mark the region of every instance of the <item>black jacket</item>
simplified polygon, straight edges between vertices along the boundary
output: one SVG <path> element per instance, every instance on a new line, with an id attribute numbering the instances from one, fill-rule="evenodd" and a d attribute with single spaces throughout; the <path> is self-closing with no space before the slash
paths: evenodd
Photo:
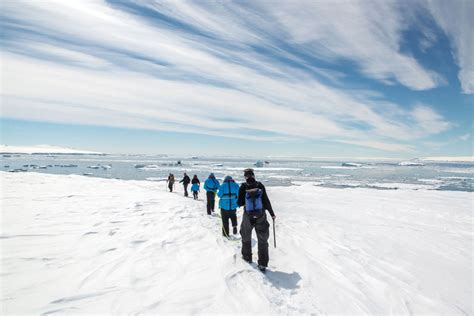
<path id="1" fill-rule="evenodd" d="M 186 175 L 186 177 L 185 175 L 181 181 L 178 182 L 180 183 L 184 183 L 182 184 L 186 185 L 190 183 L 190 179 L 189 176 Z"/>
<path id="2" fill-rule="evenodd" d="M 246 183 L 242 183 L 239 189 L 239 193 L 237 203 L 239 207 L 244 206 L 245 204 L 245 200 L 246 190 L 257 188 L 261 189 L 262 191 L 262 201 L 263 209 L 268 211 L 269 212 L 271 216 L 275 216 L 269 199 L 264 186 L 261 182 L 259 182 L 252 178 L 249 178 Z"/>

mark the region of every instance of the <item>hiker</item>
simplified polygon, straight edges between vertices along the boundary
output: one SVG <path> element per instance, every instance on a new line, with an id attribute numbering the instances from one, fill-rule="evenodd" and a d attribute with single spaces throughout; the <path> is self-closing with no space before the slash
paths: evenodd
<path id="1" fill-rule="evenodd" d="M 219 188 L 220 184 L 218 180 L 215 177 L 213 173 L 211 173 L 204 183 L 204 189 L 206 190 L 207 204 L 207 214 L 211 216 L 211 212 L 214 212 L 215 201 L 215 197 L 216 193 Z"/>
<path id="2" fill-rule="evenodd" d="M 239 190 L 239 185 L 233 180 L 231 176 L 226 176 L 222 184 L 219 189 L 218 193 L 219 201 L 219 208 L 221 209 L 222 227 L 222 232 L 224 237 L 229 237 L 229 218 L 231 221 L 234 235 L 237 234 L 237 218 L 236 214 L 237 204 L 237 198 Z"/>
<path id="3" fill-rule="evenodd" d="M 192 181 L 191 180 L 192 185 L 191 190 L 193 194 L 193 197 L 196 201 L 198 198 L 198 193 L 200 190 L 200 182 L 197 176 L 198 175 L 194 175 Z"/>
<path id="4" fill-rule="evenodd" d="M 189 177 L 185 172 L 184 175 L 183 179 L 179 181 L 179 183 L 183 183 L 184 189 L 184 196 L 187 197 L 188 195 L 188 193 L 187 188 L 190 182 L 190 178 Z"/>
<path id="5" fill-rule="evenodd" d="M 272 207 L 264 186 L 261 182 L 256 181 L 253 169 L 249 168 L 244 170 L 244 176 L 246 181 L 242 183 L 239 189 L 238 199 L 237 203 L 239 207 L 244 205 L 244 209 L 240 231 L 242 238 L 242 258 L 246 261 L 252 263 L 252 247 L 251 243 L 252 229 L 255 228 L 258 241 L 258 267 L 260 271 L 265 272 L 269 260 L 268 249 L 269 227 L 270 225 L 267 220 L 265 211 L 267 209 L 273 219 L 276 219 Z"/>
<path id="6" fill-rule="evenodd" d="M 168 187 L 171 193 L 172 191 L 173 193 L 173 188 L 175 180 L 174 176 L 171 172 L 168 177 L 167 184 L 168 182 Z"/>

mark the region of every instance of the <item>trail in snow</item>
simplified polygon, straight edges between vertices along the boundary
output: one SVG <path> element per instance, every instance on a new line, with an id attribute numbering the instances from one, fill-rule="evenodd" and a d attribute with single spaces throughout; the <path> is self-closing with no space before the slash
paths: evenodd
<path id="1" fill-rule="evenodd" d="M 472 314 L 472 193 L 413 190 L 382 191 L 366 189 L 341 190 L 310 186 L 268 188 L 269 194 L 276 211 L 278 248 L 274 249 L 271 235 L 269 271 L 264 275 L 240 259 L 240 243 L 222 238 L 220 218 L 207 216 L 204 202 L 182 197 L 180 185 L 177 193 L 168 193 L 162 183 L 37 174 L 2 174 L 2 231 L 0 235 L 2 279 L 2 314 L 125 313 L 129 314 L 164 313 L 203 314 L 209 313 L 320 314 L 340 313 L 399 314 L 423 313 L 440 314 Z"/>

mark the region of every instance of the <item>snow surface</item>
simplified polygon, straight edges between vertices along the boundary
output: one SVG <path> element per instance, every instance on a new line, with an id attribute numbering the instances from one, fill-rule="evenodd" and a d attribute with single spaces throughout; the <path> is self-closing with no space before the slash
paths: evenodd
<path id="1" fill-rule="evenodd" d="M 20 146 L 0 145 L 0 153 L 8 153 L 27 154 L 31 154 L 35 153 L 40 154 L 102 154 L 102 153 L 91 151 L 80 150 L 62 147 L 56 146 L 47 145 L 25 146 Z"/>
<path id="2" fill-rule="evenodd" d="M 1 282 L 1 314 L 149 314 L 254 314 L 413 314 L 461 315 L 473 313 L 473 248 L 473 193 L 426 190 L 408 190 L 332 189 L 304 184 L 288 187 L 269 187 L 268 192 L 277 215 L 277 249 L 273 248 L 273 237 L 270 238 L 270 269 L 265 276 L 240 259 L 239 242 L 224 240 L 220 235 L 219 218 L 205 215 L 205 202 L 182 197 L 181 186 L 177 186 L 178 193 L 168 193 L 164 182 L 132 181 L 34 173 L 0 173 L 2 181 Z"/>

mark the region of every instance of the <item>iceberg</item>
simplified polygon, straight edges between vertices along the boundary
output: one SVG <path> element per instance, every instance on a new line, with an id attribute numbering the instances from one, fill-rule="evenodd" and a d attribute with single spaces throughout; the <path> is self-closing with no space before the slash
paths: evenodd
<path id="1" fill-rule="evenodd" d="M 417 161 L 403 161 L 398 164 L 400 166 L 424 166 L 424 163 Z"/>
<path id="2" fill-rule="evenodd" d="M 258 160 L 255 164 L 254 162 L 254 166 L 260 168 L 264 166 L 264 162 L 260 160 Z"/>

